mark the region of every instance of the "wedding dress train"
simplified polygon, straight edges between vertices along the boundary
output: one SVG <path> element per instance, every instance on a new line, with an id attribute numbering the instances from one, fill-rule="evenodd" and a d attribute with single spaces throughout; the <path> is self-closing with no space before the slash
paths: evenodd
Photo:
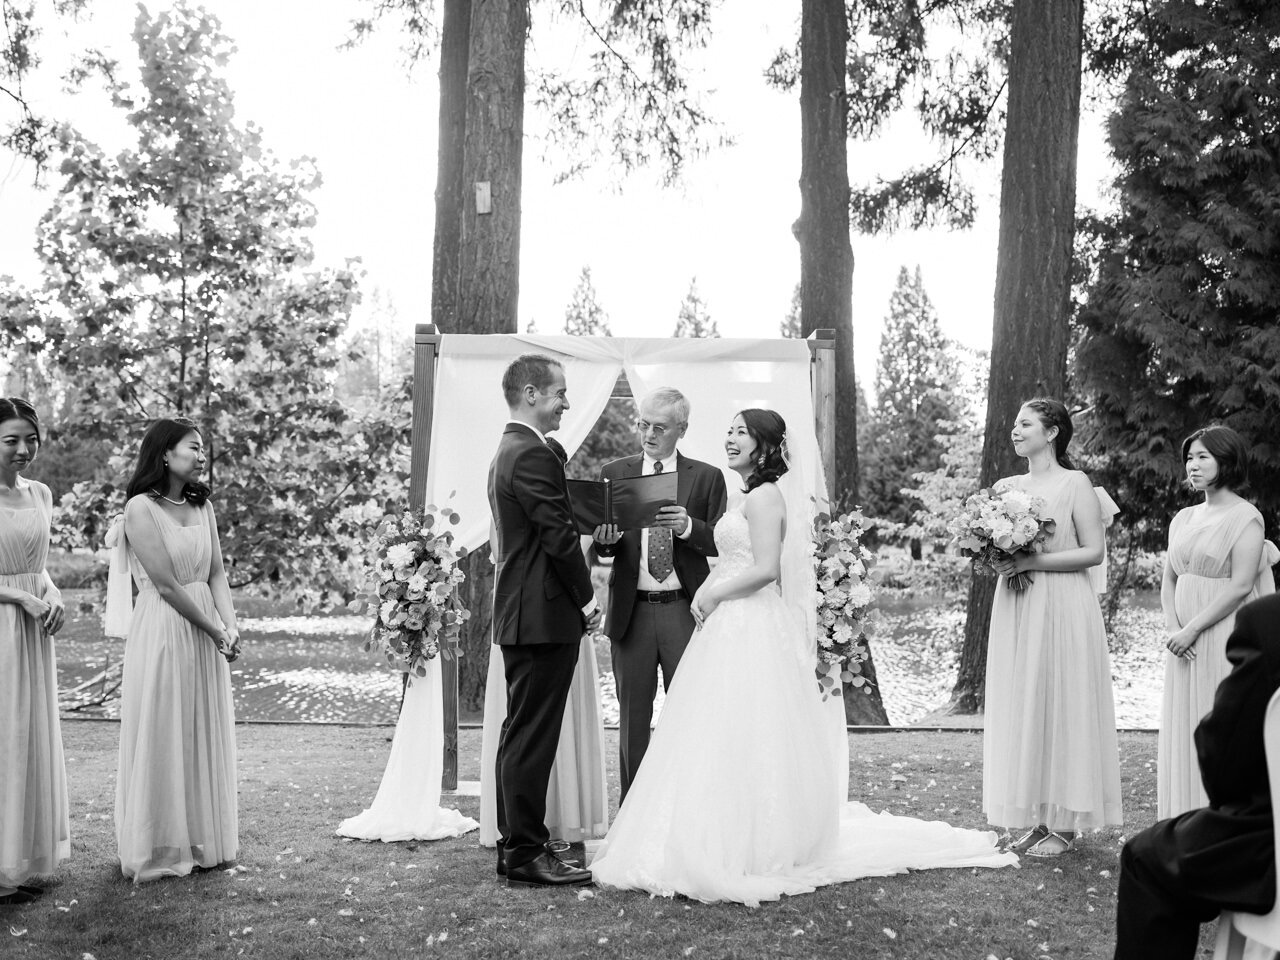
<path id="1" fill-rule="evenodd" d="M 692 637 L 669 693 L 645 760 L 612 827 L 590 866 L 598 885 L 669 896 L 677 893 L 706 902 L 733 901 L 752 905 L 838 882 L 928 868 L 1014 865 L 1018 857 L 995 849 L 995 833 L 955 828 L 945 823 L 877 813 L 860 803 L 839 802 L 840 769 L 833 765 L 829 717 L 811 672 L 796 661 L 796 631 L 803 629 L 773 584 L 744 598 L 723 602 Z M 731 577 L 753 563 L 747 522 L 740 504 L 722 517 L 714 532 L 721 559 L 711 578 Z"/>

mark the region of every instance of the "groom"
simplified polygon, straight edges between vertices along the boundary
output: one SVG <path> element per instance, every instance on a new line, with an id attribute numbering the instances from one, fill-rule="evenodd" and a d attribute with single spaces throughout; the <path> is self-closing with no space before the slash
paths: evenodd
<path id="1" fill-rule="evenodd" d="M 545 847 L 550 835 L 545 825 L 547 790 L 582 634 L 598 626 L 600 615 L 569 502 L 562 463 L 546 442 L 546 434 L 559 428 L 562 413 L 569 408 L 564 370 L 558 362 L 543 355 L 525 354 L 510 363 L 501 382 L 510 415 L 488 475 L 488 496 L 496 530 L 493 635 L 502 652 L 509 712 L 503 724 L 496 759 L 496 802 L 499 838 L 497 871 L 512 886 L 565 886 L 591 883 L 591 872 L 564 862 Z"/>

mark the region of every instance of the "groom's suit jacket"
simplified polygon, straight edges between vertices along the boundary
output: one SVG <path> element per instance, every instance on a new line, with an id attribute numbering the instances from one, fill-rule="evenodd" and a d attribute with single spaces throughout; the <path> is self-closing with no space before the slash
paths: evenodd
<path id="1" fill-rule="evenodd" d="M 710 573 L 707 557 L 718 555 L 714 540 L 714 527 L 725 511 L 727 497 L 723 472 L 709 464 L 686 457 L 677 451 L 677 502 L 686 509 L 693 524 L 688 538 L 673 537 L 673 564 L 682 587 L 692 598 Z M 594 545 L 598 555 L 615 557 L 609 581 L 610 598 L 605 627 L 605 634 L 616 642 L 624 637 L 634 608 L 641 554 L 641 530 L 623 532 L 621 539 L 611 546 Z M 643 454 L 613 460 L 602 468 L 602 477 L 607 480 L 641 476 L 644 464 Z"/>
<path id="2" fill-rule="evenodd" d="M 531 428 L 509 422 L 503 434 L 489 472 L 488 495 L 496 529 L 493 642 L 500 645 L 561 643 L 578 644 L 586 626 L 581 610 L 594 598 L 589 570 L 581 550 L 561 462 Z"/>

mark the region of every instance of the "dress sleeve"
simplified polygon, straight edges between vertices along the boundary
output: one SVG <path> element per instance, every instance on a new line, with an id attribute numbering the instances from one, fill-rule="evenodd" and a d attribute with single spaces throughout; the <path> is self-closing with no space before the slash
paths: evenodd
<path id="1" fill-rule="evenodd" d="M 110 563 L 108 577 L 106 603 L 104 614 L 104 632 L 108 637 L 127 638 L 132 614 L 132 584 L 127 539 L 124 532 L 124 517 L 122 513 L 114 518 L 106 534 L 105 545 L 110 551 Z"/>
<path id="2" fill-rule="evenodd" d="M 1113 522 L 1115 517 L 1122 510 L 1110 496 L 1104 488 L 1100 486 L 1094 486 L 1093 489 L 1099 501 L 1103 520 L 1104 527 L 1110 527 Z"/>

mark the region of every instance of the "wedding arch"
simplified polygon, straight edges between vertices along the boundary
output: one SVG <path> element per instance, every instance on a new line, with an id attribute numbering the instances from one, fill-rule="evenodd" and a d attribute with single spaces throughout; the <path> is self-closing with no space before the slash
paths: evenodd
<path id="1" fill-rule="evenodd" d="M 509 414 L 500 387 L 502 371 L 520 353 L 538 352 L 553 356 L 565 366 L 570 406 L 556 435 L 571 457 L 586 438 L 607 403 L 614 398 L 640 396 L 662 385 L 678 388 L 690 399 L 693 413 L 681 451 L 709 463 L 721 463 L 724 431 L 734 412 L 752 406 L 775 409 L 786 419 L 792 438 L 792 456 L 802 464 L 814 496 L 828 498 L 827 479 L 833 476 L 835 424 L 835 331 L 818 329 L 808 339 L 748 339 L 632 338 L 521 334 L 454 335 L 438 333 L 432 324 L 418 324 L 415 336 L 409 501 L 412 506 L 449 503 L 462 518 L 455 530 L 456 542 L 470 552 L 488 540 L 490 519 L 486 488 L 489 463 Z M 458 684 L 456 660 L 441 662 L 444 740 L 442 787 L 456 790 L 458 750 Z"/>

